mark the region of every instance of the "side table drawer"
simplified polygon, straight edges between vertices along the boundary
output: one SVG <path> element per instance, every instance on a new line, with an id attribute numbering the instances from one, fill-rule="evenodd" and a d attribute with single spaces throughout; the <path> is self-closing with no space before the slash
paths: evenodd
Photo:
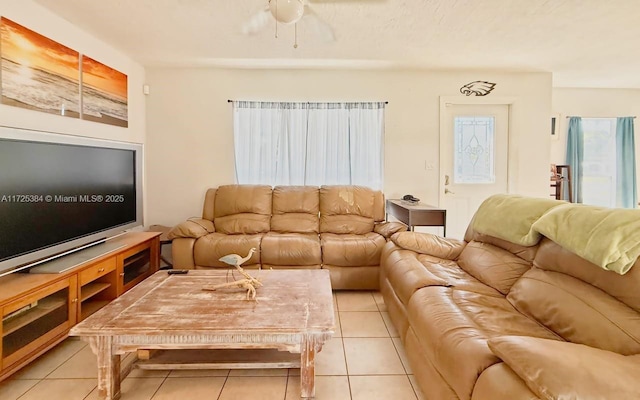
<path id="1" fill-rule="evenodd" d="M 115 270 L 116 266 L 116 261 L 115 257 L 111 257 L 113 258 L 108 259 L 82 271 L 79 273 L 80 287 L 90 282 Z"/>

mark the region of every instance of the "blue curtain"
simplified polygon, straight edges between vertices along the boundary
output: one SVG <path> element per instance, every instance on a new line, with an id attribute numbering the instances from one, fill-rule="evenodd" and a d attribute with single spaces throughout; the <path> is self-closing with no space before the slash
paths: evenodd
<path id="1" fill-rule="evenodd" d="M 570 117 L 569 122 L 567 142 L 566 163 L 571 167 L 572 173 L 572 177 L 571 188 L 574 202 L 582 203 L 582 186 L 583 174 L 582 165 L 584 157 L 584 137 L 582 125 L 582 119 L 579 117 Z"/>
<path id="2" fill-rule="evenodd" d="M 636 208 L 637 203 L 636 163 L 635 158 L 634 129 L 634 117 L 617 118 L 616 131 L 616 206 L 626 208 Z"/>

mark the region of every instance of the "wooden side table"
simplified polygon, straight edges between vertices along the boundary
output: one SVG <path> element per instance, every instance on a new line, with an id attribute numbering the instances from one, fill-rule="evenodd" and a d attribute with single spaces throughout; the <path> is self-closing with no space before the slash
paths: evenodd
<path id="1" fill-rule="evenodd" d="M 408 225 L 412 232 L 415 226 L 439 226 L 443 227 L 443 236 L 446 236 L 446 209 L 442 209 L 437 207 L 421 203 L 413 204 L 406 201 L 393 199 L 388 199 L 386 202 L 387 219 L 389 214 L 400 221 Z"/>
<path id="2" fill-rule="evenodd" d="M 160 242 L 160 260 L 165 263 L 168 267 L 173 268 L 172 262 L 171 262 L 165 258 L 162 254 L 162 247 L 167 244 L 171 244 L 172 240 L 168 238 L 168 234 L 171 229 L 171 227 L 160 225 L 152 225 L 149 227 L 149 231 L 156 232 L 162 232 L 159 238 Z"/>

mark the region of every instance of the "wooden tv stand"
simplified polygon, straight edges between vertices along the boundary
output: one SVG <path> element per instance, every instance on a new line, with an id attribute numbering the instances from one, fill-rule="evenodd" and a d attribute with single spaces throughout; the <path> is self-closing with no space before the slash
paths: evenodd
<path id="1" fill-rule="evenodd" d="M 47 274 L 16 273 L 0 278 L 0 310 L 2 317 L 0 328 L 0 382 L 66 338 L 71 327 L 78 323 L 158 270 L 159 264 L 159 232 L 130 232 L 113 239 L 109 243 L 120 243 L 122 247 L 109 251 L 61 273 Z"/>

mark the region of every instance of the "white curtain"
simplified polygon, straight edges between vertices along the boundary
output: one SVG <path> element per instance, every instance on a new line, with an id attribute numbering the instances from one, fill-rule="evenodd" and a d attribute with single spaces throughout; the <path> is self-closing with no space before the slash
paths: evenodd
<path id="1" fill-rule="evenodd" d="M 252 102 L 236 101 L 234 105 L 234 128 L 236 171 L 237 182 L 242 184 L 307 185 L 354 184 L 382 190 L 384 126 L 384 103 L 305 103 L 283 102 Z"/>

